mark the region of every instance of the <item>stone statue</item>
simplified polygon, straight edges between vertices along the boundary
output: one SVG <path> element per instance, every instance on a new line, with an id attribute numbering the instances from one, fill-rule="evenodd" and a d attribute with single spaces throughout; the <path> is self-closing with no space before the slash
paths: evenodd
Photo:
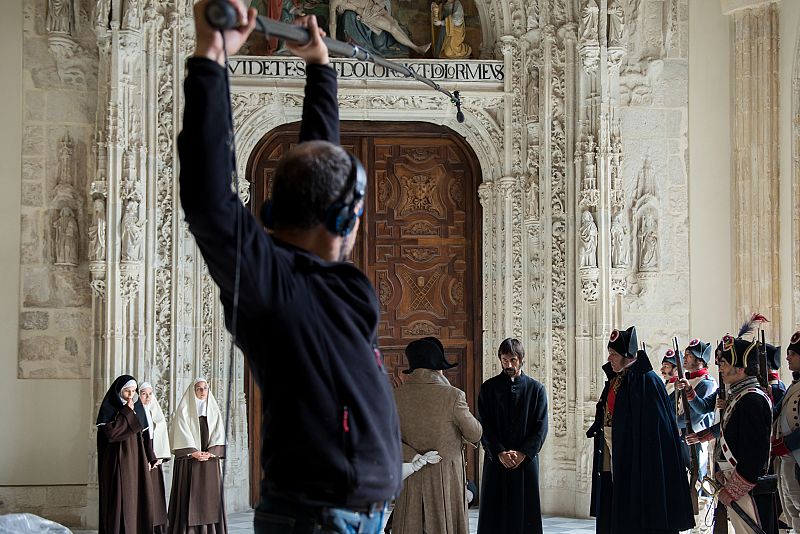
<path id="1" fill-rule="evenodd" d="M 62 207 L 59 213 L 59 217 L 54 221 L 53 225 L 55 232 L 54 240 L 55 244 L 55 265 L 65 265 L 76 266 L 78 262 L 78 229 L 76 220 L 72 209 L 68 207 Z"/>
<path id="2" fill-rule="evenodd" d="M 74 20 L 72 0 L 47 0 L 47 7 L 46 28 L 48 32 L 72 35 L 74 27 Z"/>
<path id="3" fill-rule="evenodd" d="M 464 10 L 460 0 L 445 0 L 440 4 L 436 2 L 431 2 L 431 17 L 433 26 L 439 27 L 438 33 L 432 32 L 437 35 L 434 53 L 435 58 L 461 59 L 470 57 L 472 51 L 470 46 L 465 43 L 466 33 Z"/>
<path id="4" fill-rule="evenodd" d="M 539 111 L 539 70 L 537 67 L 533 67 L 528 71 L 527 88 L 526 94 L 527 102 L 527 111 L 529 117 L 538 117 Z"/>
<path id="5" fill-rule="evenodd" d="M 337 38 L 337 19 L 339 15 L 346 16 L 349 11 L 356 17 L 347 17 L 344 23 L 344 36 L 359 45 L 379 53 L 392 52 L 389 48 L 391 44 L 386 41 L 385 37 L 381 37 L 384 31 L 391 36 L 396 42 L 415 51 L 420 55 L 424 55 L 430 47 L 430 43 L 423 45 L 417 45 L 413 43 L 396 19 L 392 16 L 385 0 L 330 0 L 329 5 L 329 21 L 330 37 Z M 373 41 L 373 37 L 378 37 L 380 41 Z"/>
<path id="6" fill-rule="evenodd" d="M 74 146 L 74 144 L 68 133 L 60 141 L 60 146 L 58 156 L 57 177 L 56 175 L 57 184 L 72 185 L 72 169 L 71 164 Z"/>
<path id="7" fill-rule="evenodd" d="M 141 5 L 140 0 L 125 0 L 124 9 L 122 17 L 122 29 L 131 29 L 135 30 L 140 28 L 141 16 Z"/>
<path id="8" fill-rule="evenodd" d="M 539 182 L 538 184 L 539 177 L 535 174 L 529 174 L 529 183 L 530 185 L 528 195 L 528 200 L 530 212 L 529 213 L 538 220 L 540 211 L 539 200 Z"/>
<path id="9" fill-rule="evenodd" d="M 582 217 L 582 222 L 580 230 L 581 247 L 580 252 L 580 267 L 597 267 L 597 258 L 596 253 L 598 237 L 598 229 L 591 214 L 588 210 L 583 212 Z"/>
<path id="10" fill-rule="evenodd" d="M 612 267 L 624 267 L 628 266 L 629 260 L 628 235 L 628 229 L 626 219 L 621 210 L 613 218 L 611 230 L 611 255 Z"/>
<path id="11" fill-rule="evenodd" d="M 141 249 L 142 231 L 139 224 L 139 218 L 138 209 L 139 203 L 132 199 L 127 201 L 121 223 L 121 259 L 124 261 L 139 261 L 141 258 Z"/>
<path id="12" fill-rule="evenodd" d="M 644 160 L 642 168 L 638 174 L 636 183 L 635 196 L 634 200 L 638 200 L 648 195 L 656 196 L 655 181 L 652 164 L 649 156 L 646 156 Z"/>
<path id="13" fill-rule="evenodd" d="M 109 17 L 110 15 L 110 0 L 98 0 L 95 6 L 94 17 L 94 21 L 96 26 L 100 28 L 108 28 L 110 23 Z"/>
<path id="14" fill-rule="evenodd" d="M 580 39 L 582 43 L 595 42 L 598 40 L 598 23 L 599 9 L 596 0 L 588 0 L 581 12 L 580 33 Z"/>
<path id="15" fill-rule="evenodd" d="M 623 33 L 624 29 L 624 12 L 618 0 L 611 0 L 608 6 L 608 47 L 615 47 L 622 46 Z"/>
<path id="16" fill-rule="evenodd" d="M 639 235 L 639 271 L 653 271 L 658 269 L 659 254 L 658 245 L 657 224 L 654 215 L 648 212 L 642 220 Z"/>
<path id="17" fill-rule="evenodd" d="M 89 259 L 93 261 L 101 261 L 105 260 L 106 234 L 105 203 L 102 198 L 95 198 L 93 202 L 93 207 L 94 211 L 93 218 L 93 224 L 89 230 Z"/>

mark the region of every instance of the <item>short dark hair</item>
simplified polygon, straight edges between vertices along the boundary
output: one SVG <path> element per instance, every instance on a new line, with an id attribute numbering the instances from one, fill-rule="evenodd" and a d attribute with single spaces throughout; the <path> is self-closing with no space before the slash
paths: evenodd
<path id="1" fill-rule="evenodd" d="M 498 359 L 503 355 L 512 355 L 517 356 L 520 360 L 524 359 L 525 353 L 521 341 L 515 338 L 507 338 L 502 341 L 498 350 Z"/>
<path id="2" fill-rule="evenodd" d="M 324 222 L 326 209 L 338 199 L 347 185 L 352 165 L 350 157 L 342 147 L 326 141 L 308 141 L 293 147 L 278 162 L 272 184 L 271 199 L 272 203 L 273 225 L 275 229 L 295 229 L 306 230 Z M 352 201 L 352 191 L 342 199 L 345 203 Z"/>

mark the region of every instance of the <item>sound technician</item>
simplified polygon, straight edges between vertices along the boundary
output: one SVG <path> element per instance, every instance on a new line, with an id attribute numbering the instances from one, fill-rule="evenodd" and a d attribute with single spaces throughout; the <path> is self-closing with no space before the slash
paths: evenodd
<path id="1" fill-rule="evenodd" d="M 234 300 L 238 297 L 235 335 L 262 392 L 262 499 L 255 516 L 255 533 L 379 532 L 386 503 L 398 493 L 401 485 L 400 433 L 393 395 L 377 346 L 379 307 L 373 285 L 359 269 L 344 260 L 349 256 L 358 230 L 366 186 L 366 174 L 357 159 L 340 147 L 336 73 L 328 64 L 328 52 L 314 16 L 299 20 L 313 36 L 308 45 L 288 47 L 306 62 L 307 80 L 299 142 L 279 160 L 273 180 L 270 203 L 262 211 L 262 220 L 274 230 L 270 236 L 230 189 L 234 173 L 229 95 L 225 69 L 225 52 L 235 55 L 254 27 L 255 9 L 246 10 L 233 0 L 242 26 L 222 34 L 205 23 L 205 0 L 195 5 L 196 48 L 187 65 L 183 130 L 178 139 L 180 163 L 180 197 L 187 222 L 220 292 L 229 329 L 233 322 Z"/>

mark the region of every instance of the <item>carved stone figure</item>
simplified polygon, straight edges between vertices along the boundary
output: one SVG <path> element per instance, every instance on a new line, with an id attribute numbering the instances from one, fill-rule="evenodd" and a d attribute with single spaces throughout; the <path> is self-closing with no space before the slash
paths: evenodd
<path id="1" fill-rule="evenodd" d="M 608 46 L 611 47 L 622 46 L 623 33 L 624 29 L 624 13 L 620 3 L 616 0 L 612 0 L 608 6 Z"/>
<path id="2" fill-rule="evenodd" d="M 532 67 L 528 72 L 526 97 L 527 99 L 527 108 L 528 116 L 532 118 L 534 117 L 538 117 L 539 111 L 539 69 L 536 67 Z"/>
<path id="3" fill-rule="evenodd" d="M 131 29 L 135 30 L 140 28 L 141 20 L 141 5 L 140 0 L 126 0 L 122 18 L 122 29 Z"/>
<path id="4" fill-rule="evenodd" d="M 74 144 L 68 133 L 60 141 L 60 146 L 58 156 L 58 162 L 56 179 L 58 184 L 72 185 L 72 166 L 71 166 Z"/>
<path id="5" fill-rule="evenodd" d="M 47 6 L 48 6 L 46 22 L 46 27 L 48 32 L 72 35 L 74 27 L 74 20 L 72 0 L 48 0 Z"/>
<path id="6" fill-rule="evenodd" d="M 637 178 L 634 201 L 649 195 L 656 196 L 655 179 L 652 164 L 650 158 L 646 155 L 642 168 L 638 174 Z"/>
<path id="7" fill-rule="evenodd" d="M 580 256 L 580 267 L 597 267 L 597 258 L 596 253 L 598 237 L 598 229 L 591 214 L 588 210 L 583 212 L 582 217 L 582 222 L 580 230 L 581 245 Z"/>
<path id="8" fill-rule="evenodd" d="M 531 174 L 529 177 L 529 181 L 528 202 L 530 211 L 529 212 L 533 218 L 538 219 L 540 214 L 539 197 L 539 185 L 538 181 L 539 179 L 538 175 Z"/>
<path id="9" fill-rule="evenodd" d="M 611 231 L 611 255 L 612 267 L 627 267 L 629 263 L 628 232 L 628 228 L 626 218 L 621 211 L 613 217 Z"/>
<path id="10" fill-rule="evenodd" d="M 359 45 L 380 53 L 393 51 L 380 49 L 392 46 L 388 43 L 373 41 L 373 36 L 380 37 L 384 31 L 392 37 L 400 44 L 414 50 L 421 55 L 425 54 L 430 47 L 430 43 L 421 46 L 414 44 L 389 11 L 384 0 L 331 0 L 329 4 L 329 25 L 331 37 L 336 37 L 337 27 L 337 17 L 341 15 L 345 17 L 344 24 L 345 37 L 355 42 Z M 351 12 L 355 17 L 348 18 L 347 12 Z"/>
<path id="11" fill-rule="evenodd" d="M 445 0 L 441 3 L 431 2 L 431 17 L 433 26 L 440 27 L 436 39 L 434 58 L 462 59 L 470 57 L 472 50 L 464 41 L 466 37 L 466 30 L 463 6 L 460 0 Z"/>
<path id="12" fill-rule="evenodd" d="M 110 6 L 110 0 L 98 0 L 95 6 L 94 17 L 94 21 L 96 26 L 102 28 L 108 28 L 109 24 Z"/>
<path id="13" fill-rule="evenodd" d="M 589 42 L 596 42 L 598 39 L 598 23 L 599 9 L 596 0 L 588 0 L 581 12 L 580 35 L 580 39 L 582 43 Z"/>
<path id="14" fill-rule="evenodd" d="M 654 271 L 658 269 L 659 256 L 658 245 L 657 224 L 654 215 L 649 211 L 642 220 L 639 235 L 639 271 L 645 272 L 650 271 Z"/>
<path id="15" fill-rule="evenodd" d="M 141 259 L 141 247 L 142 231 L 139 224 L 138 203 L 136 200 L 129 200 L 126 204 L 121 223 L 122 228 L 121 233 L 121 259 L 124 261 L 137 261 Z"/>
<path id="16" fill-rule="evenodd" d="M 59 213 L 59 217 L 54 221 L 53 225 L 55 232 L 54 236 L 55 248 L 55 264 L 75 266 L 78 262 L 78 229 L 76 220 L 72 209 L 68 207 L 62 207 Z"/>
<path id="17" fill-rule="evenodd" d="M 95 198 L 93 202 L 93 207 L 94 211 L 93 218 L 93 224 L 89 230 L 89 259 L 93 261 L 101 261 L 105 260 L 106 234 L 105 203 L 102 198 Z"/>

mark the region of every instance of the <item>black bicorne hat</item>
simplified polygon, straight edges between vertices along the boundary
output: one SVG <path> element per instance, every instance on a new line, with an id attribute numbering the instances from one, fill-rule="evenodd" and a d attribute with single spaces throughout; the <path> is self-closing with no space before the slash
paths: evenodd
<path id="1" fill-rule="evenodd" d="M 787 348 L 787 352 L 792 351 L 800 355 L 800 331 L 798 331 L 793 334 L 791 338 L 790 343 Z"/>
<path id="2" fill-rule="evenodd" d="M 697 358 L 701 360 L 707 365 L 711 358 L 713 351 L 711 344 L 702 341 L 697 338 L 693 338 L 689 343 L 686 350 L 687 350 Z"/>
<path id="3" fill-rule="evenodd" d="M 426 337 L 412 342 L 405 348 L 405 354 L 409 364 L 409 368 L 403 371 L 404 374 L 410 374 L 416 369 L 446 370 L 455 367 L 458 363 L 450 363 L 446 360 L 442 343 L 436 337 Z"/>
<path id="4" fill-rule="evenodd" d="M 671 348 L 666 351 L 661 363 L 664 364 L 664 363 L 668 363 L 674 366 L 677 366 L 677 362 L 676 357 L 674 350 Z"/>
<path id="5" fill-rule="evenodd" d="M 757 343 L 755 340 L 749 341 L 740 337 L 735 338 L 730 334 L 726 334 L 722 339 L 720 348 L 721 352 L 720 357 L 725 359 L 734 367 L 743 368 L 747 367 L 748 361 L 757 360 L 758 351 L 757 348 Z"/>
<path id="6" fill-rule="evenodd" d="M 636 356 L 638 348 L 638 341 L 635 326 L 631 326 L 631 327 L 623 331 L 615 329 L 611 333 L 607 347 L 612 349 L 621 355 L 628 358 L 633 358 Z"/>
<path id="7" fill-rule="evenodd" d="M 766 343 L 766 349 L 767 363 L 770 369 L 776 371 L 780 369 L 781 363 L 781 347 Z"/>

